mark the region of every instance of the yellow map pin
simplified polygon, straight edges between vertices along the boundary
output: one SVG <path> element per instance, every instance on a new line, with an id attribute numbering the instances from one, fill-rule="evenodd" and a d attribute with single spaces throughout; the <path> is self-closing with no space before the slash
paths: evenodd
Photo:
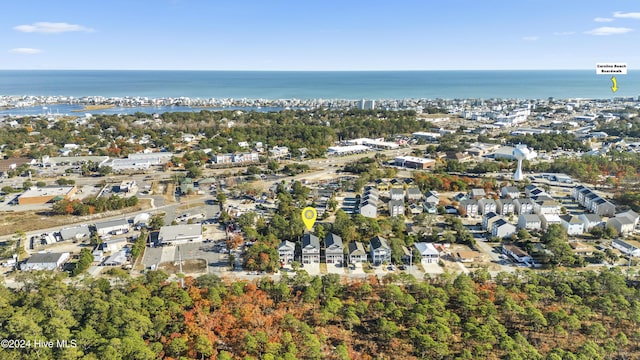
<path id="1" fill-rule="evenodd" d="M 302 210 L 302 218 L 303 222 L 308 230 L 311 231 L 315 222 L 317 217 L 317 213 L 314 207 L 307 207 Z"/>

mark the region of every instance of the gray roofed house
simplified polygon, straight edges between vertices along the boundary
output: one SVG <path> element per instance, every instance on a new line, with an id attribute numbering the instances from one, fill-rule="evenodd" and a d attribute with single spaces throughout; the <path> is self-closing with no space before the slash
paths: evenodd
<path id="1" fill-rule="evenodd" d="M 485 214 L 491 212 L 496 212 L 497 210 L 497 204 L 495 200 L 486 198 L 485 198 L 478 200 L 478 212 L 481 214 Z"/>
<path id="2" fill-rule="evenodd" d="M 356 242 L 349 242 L 348 249 L 349 259 L 350 263 L 354 264 L 359 263 L 363 263 L 367 262 L 367 254 L 365 249 L 363 243 L 355 241 Z"/>
<path id="3" fill-rule="evenodd" d="M 621 236 L 625 236 L 633 232 L 634 228 L 634 224 L 633 221 L 625 217 L 616 217 L 610 218 L 607 222 L 607 226 L 613 227 Z"/>
<path id="4" fill-rule="evenodd" d="M 534 208 L 534 204 L 532 200 L 528 198 L 519 198 L 514 200 L 515 209 L 516 213 L 521 214 L 528 214 L 532 213 Z"/>
<path id="5" fill-rule="evenodd" d="M 521 214 L 518 218 L 518 222 L 517 227 L 521 229 L 534 230 L 540 230 L 542 227 L 542 222 L 540 218 L 537 214 Z"/>
<path id="6" fill-rule="evenodd" d="M 517 198 L 520 196 L 520 192 L 517 186 L 505 186 L 501 188 L 501 193 L 502 197 L 507 198 L 507 197 L 513 199 Z"/>
<path id="7" fill-rule="evenodd" d="M 342 264 L 344 255 L 344 248 L 341 236 L 331 233 L 328 233 L 325 237 L 324 241 L 325 245 L 325 255 L 326 263 Z"/>
<path id="8" fill-rule="evenodd" d="M 390 199 L 395 200 L 403 200 L 404 198 L 404 192 L 402 188 L 393 188 L 389 190 L 390 195 Z"/>
<path id="9" fill-rule="evenodd" d="M 320 263 L 320 242 L 318 237 L 312 234 L 306 233 L 302 238 L 302 243 L 301 247 L 302 251 L 302 263 L 307 264 L 316 263 Z"/>
<path id="10" fill-rule="evenodd" d="M 628 242 L 621 239 L 614 239 L 611 245 L 625 254 L 630 256 L 633 257 L 640 257 L 640 249 L 633 245 Z"/>
<path id="11" fill-rule="evenodd" d="M 566 229 L 568 235 L 578 235 L 584 233 L 584 225 L 582 221 L 578 216 L 574 215 L 567 214 L 567 215 L 560 215 L 561 221 L 562 226 Z"/>
<path id="12" fill-rule="evenodd" d="M 62 253 L 36 253 L 31 256 L 25 263 L 21 264 L 20 269 L 24 271 L 37 270 L 56 270 L 70 258 L 70 255 L 67 251 Z"/>
<path id="13" fill-rule="evenodd" d="M 493 212 L 489 212 L 485 214 L 484 214 L 482 218 L 482 228 L 490 231 L 493 223 L 494 222 L 500 218 L 501 218 L 497 213 Z"/>
<path id="14" fill-rule="evenodd" d="M 377 237 L 372 238 L 370 242 L 370 246 L 371 258 L 374 264 L 379 264 L 385 262 L 389 262 L 391 259 L 391 250 L 386 239 L 379 236 L 375 236 Z"/>
<path id="15" fill-rule="evenodd" d="M 584 231 L 586 232 L 590 231 L 593 227 L 600 226 L 604 225 L 602 219 L 599 215 L 590 213 L 584 213 L 579 215 L 579 217 L 583 223 L 584 227 Z"/>
<path id="16" fill-rule="evenodd" d="M 410 187 L 406 189 L 406 200 L 409 202 L 416 202 L 422 199 L 423 198 L 423 194 L 422 193 L 418 188 L 414 187 Z"/>
<path id="17" fill-rule="evenodd" d="M 500 199 L 496 200 L 497 206 L 497 213 L 502 215 L 506 215 L 513 214 L 515 211 L 515 207 L 514 202 L 512 198 L 503 198 L 505 199 Z"/>
<path id="18" fill-rule="evenodd" d="M 478 216 L 478 204 L 476 200 L 469 199 L 460 201 L 459 205 L 459 209 L 461 213 L 461 214 L 465 214 L 470 217 L 474 217 Z"/>

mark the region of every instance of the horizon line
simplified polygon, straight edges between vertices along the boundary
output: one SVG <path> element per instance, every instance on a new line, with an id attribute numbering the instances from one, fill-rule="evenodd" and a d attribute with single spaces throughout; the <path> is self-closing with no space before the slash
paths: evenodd
<path id="1" fill-rule="evenodd" d="M 335 69 L 331 70 L 327 69 L 320 70 L 306 69 L 298 69 L 292 70 L 282 69 L 278 70 L 272 69 L 134 69 L 136 68 L 128 69 L 62 69 L 45 69 L 40 68 L 36 69 L 0 69 L 0 71 L 182 71 L 187 72 L 191 71 L 232 72 L 437 72 L 460 71 L 576 71 L 595 70 L 595 68 L 560 68 L 538 69 L 528 69 L 524 68 L 520 69 L 359 69 L 361 70 Z"/>

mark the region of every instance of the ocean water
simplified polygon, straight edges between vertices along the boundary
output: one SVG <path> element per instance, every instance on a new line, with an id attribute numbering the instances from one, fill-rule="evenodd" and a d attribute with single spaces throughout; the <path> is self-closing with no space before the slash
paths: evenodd
<path id="1" fill-rule="evenodd" d="M 551 97 L 558 98 L 595 98 L 636 97 L 640 95 L 640 71 L 630 70 L 628 74 L 616 76 L 619 89 L 615 94 L 611 90 L 611 77 L 606 75 L 596 75 L 595 70 L 514 71 L 338 71 L 308 72 L 222 71 L 116 71 L 16 70 L 0 70 L 0 95 L 104 96 L 113 97 L 138 96 L 156 98 L 170 97 L 256 99 L 373 99 L 442 98 L 446 99 L 475 98 L 487 99 L 493 98 L 540 99 Z"/>

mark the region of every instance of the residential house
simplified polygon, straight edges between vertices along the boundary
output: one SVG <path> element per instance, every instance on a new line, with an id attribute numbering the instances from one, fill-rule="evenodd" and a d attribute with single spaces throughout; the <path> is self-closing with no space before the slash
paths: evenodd
<path id="1" fill-rule="evenodd" d="M 349 262 L 352 264 L 363 263 L 367 262 L 367 253 L 365 250 L 363 243 L 355 241 L 351 241 L 353 242 L 349 242 L 348 246 Z"/>
<path id="2" fill-rule="evenodd" d="M 553 224 L 560 224 L 560 226 L 562 222 L 560 216 L 556 214 L 542 214 L 544 215 L 540 215 L 543 230 L 547 230 L 549 226 Z"/>
<path id="3" fill-rule="evenodd" d="M 469 194 L 465 193 L 459 193 L 454 196 L 453 196 L 452 200 L 459 202 L 460 202 L 464 200 L 468 200 L 469 198 Z"/>
<path id="4" fill-rule="evenodd" d="M 411 203 L 408 208 L 410 212 L 412 215 L 416 215 L 424 212 L 425 211 L 424 206 L 424 202 L 422 205 L 414 203 Z"/>
<path id="5" fill-rule="evenodd" d="M 301 253 L 302 251 L 302 264 L 320 263 L 320 242 L 318 237 L 312 234 L 305 234 L 302 238 Z"/>
<path id="6" fill-rule="evenodd" d="M 509 215 L 514 213 L 515 209 L 514 200 L 510 198 L 502 198 L 504 199 L 500 199 L 496 200 L 497 206 L 497 213 L 504 216 L 505 215 Z"/>
<path id="7" fill-rule="evenodd" d="M 586 245 L 580 242 L 576 241 L 573 241 L 569 243 L 570 246 L 573 250 L 574 254 L 582 256 L 589 256 L 593 255 L 594 249 L 594 247 L 590 245 Z"/>
<path id="8" fill-rule="evenodd" d="M 628 256 L 635 257 L 640 257 L 640 249 L 636 246 L 627 241 L 620 239 L 614 239 L 611 244 L 612 246 L 613 247 L 619 250 L 623 253 Z"/>
<path id="9" fill-rule="evenodd" d="M 607 221 L 607 225 L 612 227 L 623 237 L 633 232 L 634 230 L 634 225 L 633 221 L 626 217 L 622 216 L 615 216 L 617 217 L 611 218 Z"/>
<path id="10" fill-rule="evenodd" d="M 615 205 L 608 201 L 599 197 L 592 201 L 590 210 L 594 213 L 603 216 L 613 216 L 615 213 Z"/>
<path id="11" fill-rule="evenodd" d="M 287 264 L 293 261 L 294 261 L 295 251 L 295 243 L 290 241 L 282 241 L 278 246 L 278 250 L 280 261 L 283 264 Z"/>
<path id="12" fill-rule="evenodd" d="M 528 198 L 518 198 L 514 200 L 514 202 L 515 210 L 517 214 L 529 214 L 533 213 L 534 204 L 532 200 Z"/>
<path id="13" fill-rule="evenodd" d="M 525 251 L 515 245 L 506 243 L 502 245 L 502 250 L 503 254 L 509 256 L 519 263 L 530 263 L 533 261 L 530 255 Z"/>
<path id="14" fill-rule="evenodd" d="M 532 184 L 525 186 L 525 193 L 526 197 L 530 198 L 534 196 L 537 196 L 545 194 L 545 191 L 537 186 L 537 185 Z"/>
<path id="15" fill-rule="evenodd" d="M 479 214 L 485 214 L 491 212 L 496 212 L 497 210 L 497 204 L 495 200 L 491 199 L 484 198 L 479 200 L 478 201 L 478 210 Z"/>
<path id="16" fill-rule="evenodd" d="M 581 235 L 584 231 L 584 224 L 579 217 L 575 215 L 570 215 L 569 214 L 560 216 L 562 226 L 566 229 L 568 235 Z"/>
<path id="17" fill-rule="evenodd" d="M 359 209 L 359 213 L 364 216 L 370 218 L 377 218 L 378 196 L 378 190 L 371 187 L 366 188 L 360 201 Z"/>
<path id="18" fill-rule="evenodd" d="M 554 214 L 560 214 L 561 207 L 558 201 L 552 200 L 543 200 L 534 202 L 534 213 L 539 215 Z"/>
<path id="19" fill-rule="evenodd" d="M 438 263 L 440 258 L 439 257 L 439 253 L 435 247 L 432 243 L 422 242 L 413 243 L 416 249 L 417 249 L 421 256 L 422 263 L 427 264 Z"/>
<path id="20" fill-rule="evenodd" d="M 389 184 L 386 180 L 382 179 L 377 179 L 375 182 L 375 187 L 376 187 L 378 191 L 388 191 L 389 189 Z"/>
<path id="21" fill-rule="evenodd" d="M 390 199 L 398 201 L 399 200 L 403 200 L 404 198 L 404 190 L 401 188 L 393 188 L 389 190 L 390 195 Z"/>
<path id="22" fill-rule="evenodd" d="M 386 239 L 379 236 L 377 236 L 370 240 L 370 250 L 372 262 L 375 264 L 380 264 L 384 262 L 391 262 L 391 249 Z"/>
<path id="23" fill-rule="evenodd" d="M 592 228 L 599 226 L 603 226 L 603 222 L 601 217 L 599 215 L 590 213 L 584 213 L 579 215 L 579 219 L 583 222 L 583 227 L 585 232 L 589 232 Z"/>
<path id="24" fill-rule="evenodd" d="M 503 219 L 499 219 L 492 224 L 491 233 L 493 237 L 501 238 L 505 238 L 510 236 L 516 233 L 516 227 Z"/>
<path id="25" fill-rule="evenodd" d="M 515 199 L 520 197 L 520 192 L 517 186 L 503 186 L 501 190 L 501 194 L 503 198 L 508 198 Z"/>
<path id="26" fill-rule="evenodd" d="M 91 233 L 89 227 L 86 225 L 77 226 L 68 228 L 64 228 L 60 230 L 60 236 L 63 241 L 71 240 L 78 241 L 89 238 Z"/>
<path id="27" fill-rule="evenodd" d="M 542 228 L 542 224 L 541 220 L 539 216 L 535 214 L 521 214 L 518 218 L 518 222 L 517 227 L 520 229 L 535 230 L 539 230 Z"/>
<path id="28" fill-rule="evenodd" d="M 497 213 L 493 212 L 489 212 L 489 213 L 484 214 L 482 218 L 482 228 L 485 230 L 490 231 L 491 229 L 492 224 L 500 218 L 501 218 Z"/>
<path id="29" fill-rule="evenodd" d="M 327 264 L 335 264 L 339 265 L 342 264 L 344 256 L 344 250 L 343 243 L 341 237 L 337 235 L 332 233 L 328 233 L 324 238 L 325 248 L 325 258 Z"/>
<path id="30" fill-rule="evenodd" d="M 410 203 L 414 203 L 421 200 L 423 198 L 423 194 L 422 193 L 418 188 L 414 187 L 408 187 L 405 192 L 405 197 L 407 202 Z"/>
<path id="31" fill-rule="evenodd" d="M 390 216 L 392 217 L 396 217 L 402 215 L 404 215 L 405 209 L 403 200 L 390 200 L 388 204 L 389 212 Z"/>
<path id="32" fill-rule="evenodd" d="M 459 210 L 461 214 L 465 214 L 469 217 L 474 217 L 478 216 L 478 204 L 476 200 L 468 199 L 469 200 L 464 200 L 460 202 L 459 206 Z"/>
<path id="33" fill-rule="evenodd" d="M 477 200 L 484 198 L 486 195 L 486 193 L 484 189 L 480 188 L 475 188 L 471 190 L 471 197 L 472 199 Z"/>
<path id="34" fill-rule="evenodd" d="M 439 193 L 435 191 L 429 191 L 425 194 L 424 199 L 424 203 L 429 205 L 429 207 L 431 207 L 436 208 L 439 203 Z"/>
<path id="35" fill-rule="evenodd" d="M 640 219 L 640 215 L 638 214 L 632 210 L 628 210 L 628 211 L 621 213 L 617 214 L 616 217 L 622 217 L 626 218 L 632 222 L 633 222 L 634 226 L 634 228 L 638 226 Z"/>

